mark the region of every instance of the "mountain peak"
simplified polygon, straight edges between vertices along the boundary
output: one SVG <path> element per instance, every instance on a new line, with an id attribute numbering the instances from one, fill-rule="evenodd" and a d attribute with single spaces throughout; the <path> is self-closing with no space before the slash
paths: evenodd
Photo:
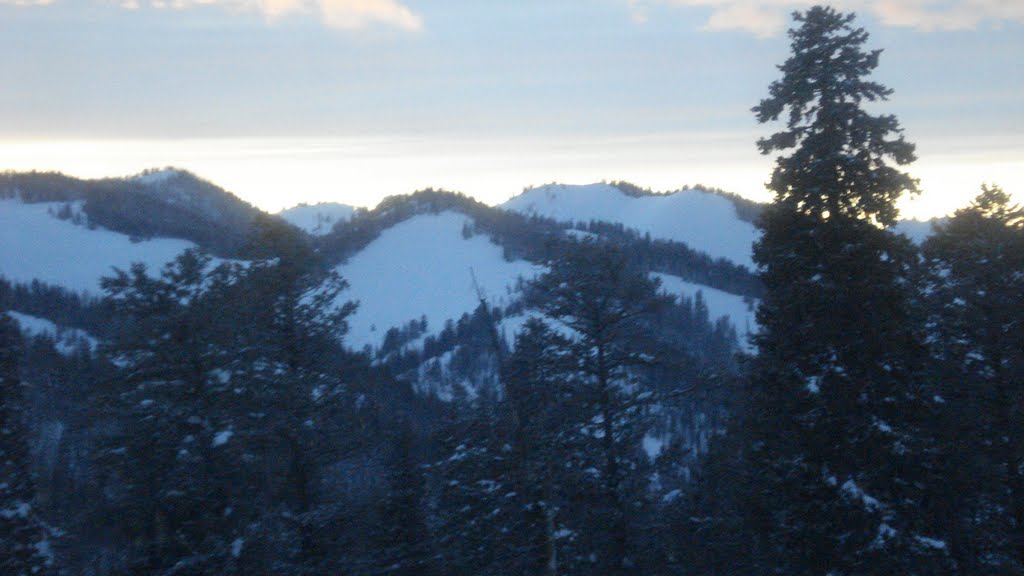
<path id="1" fill-rule="evenodd" d="M 714 258 L 724 258 L 752 269 L 750 246 L 757 237 L 756 227 L 738 216 L 733 201 L 719 194 L 699 188 L 689 188 L 666 194 L 645 193 L 639 194 L 630 186 L 630 191 L 624 191 L 616 184 L 599 183 L 586 185 L 551 184 L 527 190 L 503 204 L 502 208 L 531 216 L 539 216 L 583 226 L 593 221 L 603 221 L 621 225 L 657 239 L 681 242 Z"/>

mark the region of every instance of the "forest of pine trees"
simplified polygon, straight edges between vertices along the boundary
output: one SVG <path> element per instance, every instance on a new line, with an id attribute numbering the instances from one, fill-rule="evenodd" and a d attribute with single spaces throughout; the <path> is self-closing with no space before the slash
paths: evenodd
<path id="1" fill-rule="evenodd" d="M 917 182 L 904 170 L 916 157 L 895 116 L 874 113 L 892 91 L 869 78 L 881 59 L 851 15 L 820 6 L 795 14 L 791 53 L 753 113 L 778 130 L 756 142 L 762 153 L 776 157 L 769 185 L 776 198 L 757 218 L 762 235 L 754 247 L 758 284 L 722 266 L 720 282 L 742 285 L 760 297 L 752 348 L 741 347 L 729 325 L 711 320 L 703 298 L 675 300 L 650 275 L 659 246 L 628 250 L 608 239 L 544 243 L 547 272 L 524 286 L 521 307 L 530 314 L 510 341 L 497 329 L 502 312 L 480 295 L 480 309 L 407 350 L 427 329 L 425 317 L 389 334 L 381 356 L 345 348 L 346 321 L 358 304 L 345 301 L 346 282 L 324 266 L 321 254 L 297 231 L 255 220 L 246 251 L 266 259 L 241 264 L 189 250 L 159 271 L 137 265 L 103 279 L 104 298 L 95 301 L 42 286 L 0 285 L 0 310 L 55 310 L 101 339 L 61 352 L 47 336 L 23 337 L 11 317 L 0 313 L 0 569 L 3 575 L 612 575 L 1024 575 L 1024 211 L 997 185 L 984 185 L 975 200 L 940 223 L 920 247 L 894 231 L 897 198 L 917 192 Z M 487 383 L 443 399 L 415 388 L 410 372 L 432 373 L 447 354 L 456 373 L 435 378 L 478 378 Z M 369 224 L 327 251 L 341 254 L 376 234 Z M 427 193 L 420 201 L 456 201 Z M 526 241 L 519 250 L 542 250 Z"/>

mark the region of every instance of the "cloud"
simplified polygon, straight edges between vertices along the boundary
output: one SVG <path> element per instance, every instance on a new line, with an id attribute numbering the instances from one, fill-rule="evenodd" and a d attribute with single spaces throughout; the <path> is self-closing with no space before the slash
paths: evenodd
<path id="1" fill-rule="evenodd" d="M 1024 2 L 1017 0 L 832 0 L 831 5 L 838 9 L 876 16 L 885 26 L 911 28 L 928 31 L 974 30 L 987 23 L 997 27 L 1007 22 L 1024 23 Z M 759 37 L 775 36 L 785 31 L 791 11 L 805 9 L 818 2 L 814 0 L 625 0 L 636 22 L 642 22 L 648 19 L 652 7 L 665 5 L 683 8 L 700 8 L 711 12 L 703 26 L 704 30 L 737 30 L 749 32 Z"/>
<path id="2" fill-rule="evenodd" d="M 377 25 L 392 26 L 409 32 L 422 29 L 422 19 L 396 0 L 170 0 L 170 6 L 176 8 L 186 8 L 198 5 L 212 5 L 221 6 L 232 11 L 259 12 L 268 22 L 275 22 L 284 17 L 296 14 L 316 14 L 327 27 L 340 30 L 355 30 Z M 168 0 L 149 0 L 154 5 Z"/>
<path id="3" fill-rule="evenodd" d="M 234 13 L 254 12 L 260 14 L 270 23 L 276 22 L 284 17 L 296 14 L 314 14 L 328 27 L 340 30 L 355 30 L 378 25 L 390 26 L 407 31 L 418 31 L 424 26 L 421 18 L 397 0 L 98 0 L 107 3 L 115 4 L 126 10 L 136 10 L 142 7 L 183 10 L 199 6 L 217 6 Z M 53 4 L 56 0 L 0 0 L 0 5 L 29 6 L 40 6 Z"/>
<path id="4" fill-rule="evenodd" d="M 343 30 L 363 28 L 368 25 L 377 23 L 388 24 L 404 30 L 413 31 L 422 29 L 422 21 L 419 17 L 406 7 L 393 0 L 318 0 L 324 22 L 330 27 Z M 295 0 L 270 0 L 286 2 Z"/>

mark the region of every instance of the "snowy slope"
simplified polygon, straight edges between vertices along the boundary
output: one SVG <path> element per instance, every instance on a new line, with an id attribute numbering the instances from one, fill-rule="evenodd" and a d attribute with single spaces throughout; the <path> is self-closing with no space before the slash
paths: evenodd
<path id="1" fill-rule="evenodd" d="M 388 328 L 401 326 L 426 314 L 428 322 L 427 334 L 435 334 L 443 329 L 445 321 L 473 311 L 479 305 L 472 281 L 471 269 L 492 306 L 509 302 L 509 293 L 519 277 L 530 278 L 542 272 L 542 268 L 524 261 L 508 262 L 503 259 L 501 248 L 482 236 L 463 238 L 462 230 L 470 218 L 454 212 L 443 212 L 435 215 L 419 215 L 386 230 L 363 250 L 336 269 L 351 285 L 341 297 L 360 301 L 359 308 L 351 319 L 347 343 L 356 350 L 368 345 L 376 347 L 381 344 Z"/>
<path id="2" fill-rule="evenodd" d="M 621 224 L 657 238 L 682 242 L 696 250 L 752 268 L 751 245 L 757 237 L 757 231 L 753 225 L 738 218 L 731 202 L 724 198 L 696 190 L 682 191 L 671 195 L 634 197 L 622 193 L 619 189 L 607 184 L 594 184 L 585 186 L 551 185 L 531 189 L 503 204 L 503 208 L 529 215 L 538 215 L 562 221 L 587 222 L 597 220 Z"/>
<path id="3" fill-rule="evenodd" d="M 894 231 L 904 235 L 917 244 L 923 243 L 933 232 L 933 225 L 937 222 L 941 222 L 941 220 L 930 220 L 926 221 L 914 220 L 901 220 L 894 226 Z"/>
<path id="4" fill-rule="evenodd" d="M 686 297 L 693 299 L 698 291 L 702 292 L 704 300 L 707 305 L 710 317 L 713 322 L 719 318 L 724 316 L 729 318 L 730 322 L 734 325 L 742 343 L 750 333 L 756 330 L 755 307 L 747 304 L 743 297 L 705 286 L 688 282 L 678 277 L 661 273 L 652 273 L 651 276 L 661 280 L 663 291 L 669 294 Z"/>
<path id="5" fill-rule="evenodd" d="M 157 185 L 164 184 L 184 174 L 184 171 L 173 168 L 164 168 L 162 169 L 155 169 L 147 170 L 135 176 L 131 177 L 132 180 L 140 184 L 147 185 Z"/>
<path id="6" fill-rule="evenodd" d="M 313 205 L 302 204 L 282 211 L 277 214 L 286 221 L 310 234 L 317 235 L 323 235 L 329 233 L 338 221 L 348 221 L 354 213 L 355 208 L 351 206 L 337 203 L 320 203 Z"/>
<path id="7" fill-rule="evenodd" d="M 157 239 L 135 243 L 127 236 L 100 228 L 92 229 L 52 216 L 65 204 L 61 203 L 25 204 L 15 199 L 0 200 L 0 275 L 14 282 L 29 282 L 34 279 L 76 291 L 87 291 L 98 295 L 100 277 L 110 275 L 114 266 L 127 270 L 132 262 L 140 261 L 157 270 L 186 249 L 194 246 L 191 242 L 175 239 Z"/>
<path id="8" fill-rule="evenodd" d="M 55 340 L 57 350 L 63 354 L 71 354 L 79 344 L 83 344 L 94 350 L 98 346 L 98 341 L 88 333 L 79 329 L 60 327 L 49 320 L 14 311 L 9 311 L 5 313 L 18 323 L 21 332 L 31 337 L 38 336 L 49 336 Z"/>

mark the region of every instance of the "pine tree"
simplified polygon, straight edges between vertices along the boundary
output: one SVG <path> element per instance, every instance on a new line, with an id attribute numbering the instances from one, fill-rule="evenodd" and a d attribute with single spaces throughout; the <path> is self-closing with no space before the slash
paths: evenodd
<path id="1" fill-rule="evenodd" d="M 641 504 L 644 481 L 639 471 L 647 461 L 640 447 L 646 428 L 645 409 L 654 396 L 639 376 L 643 368 L 657 363 L 660 351 L 653 349 L 643 321 L 666 309 L 674 299 L 658 292 L 659 283 L 628 263 L 625 253 L 612 246 L 586 241 L 567 249 L 531 287 L 538 311 L 570 334 L 566 343 L 564 381 L 573 388 L 569 409 L 561 417 L 570 448 L 565 457 L 581 470 L 594 470 L 590 483 L 585 478 L 575 487 L 576 513 L 587 528 L 579 531 L 578 546 L 590 547 L 581 555 L 596 558 L 599 570 L 609 574 L 623 573 L 638 565 L 631 536 L 631 522 Z"/>
<path id="2" fill-rule="evenodd" d="M 947 442 L 954 447 L 948 472 L 950 510 L 945 514 L 952 543 L 951 551 L 963 572 L 1005 574 L 1024 572 L 1024 387 L 1024 212 L 998 187 L 985 186 L 972 204 L 938 226 L 923 248 L 928 275 L 927 296 L 934 354 L 940 367 L 939 376 L 946 385 L 941 393 L 947 412 Z"/>
<path id="3" fill-rule="evenodd" d="M 103 281 L 110 303 L 124 324 L 104 349 L 120 367 L 101 405 L 118 426 L 100 453 L 99 462 L 110 475 L 111 492 L 118 495 L 110 505 L 124 515 L 123 525 L 132 532 L 130 563 L 145 572 L 180 571 L 231 573 L 258 565 L 280 574 L 315 573 L 330 554 L 320 527 L 335 520 L 319 503 L 314 491 L 321 469 L 335 463 L 350 443 L 346 412 L 348 395 L 341 381 L 345 357 L 340 342 L 352 305 L 336 303 L 345 283 L 335 275 L 317 273 L 286 258 L 241 266 L 227 262 L 214 266 L 210 257 L 188 250 L 153 277 L 140 264 Z"/>
<path id="4" fill-rule="evenodd" d="M 0 313 L 0 573 L 12 576 L 40 575 L 49 572 L 48 559 L 43 555 L 47 541 L 47 534 L 33 507 L 35 496 L 34 484 L 29 469 L 28 449 L 21 409 L 21 378 L 19 372 L 20 336 L 17 325 L 7 314 Z"/>
<path id="5" fill-rule="evenodd" d="M 391 444 L 391 453 L 388 459 L 387 494 L 379 504 L 380 525 L 374 543 L 378 557 L 378 571 L 398 576 L 427 576 L 433 572 L 433 554 L 424 512 L 426 491 L 423 472 L 419 469 L 416 440 L 409 421 L 400 421 Z"/>
<path id="6" fill-rule="evenodd" d="M 936 537 L 922 512 L 933 477 L 934 448 L 927 427 L 931 416 L 918 377 L 924 362 L 923 348 L 908 297 L 914 253 L 908 241 L 884 229 L 896 221 L 895 199 L 916 191 L 916 181 L 896 167 L 913 161 L 913 145 L 905 142 L 894 116 L 868 114 L 863 104 L 887 99 L 891 90 L 866 78 L 878 65 L 880 50 L 864 51 L 868 33 L 852 24 L 854 16 L 818 6 L 793 16 L 799 25 L 790 31 L 792 54 L 780 68 L 783 77 L 770 85 L 769 96 L 753 109 L 760 123 L 786 117 L 786 128 L 757 143 L 762 153 L 790 152 L 777 159 L 770 186 L 777 196 L 761 220 L 762 236 L 753 249 L 766 291 L 757 315 L 760 326 L 747 415 L 742 425 L 751 435 L 747 457 L 755 482 L 748 484 L 747 522 L 764 540 L 751 547 L 762 570 L 794 574 L 940 573 L 945 561 L 945 544 Z"/>
<path id="7" fill-rule="evenodd" d="M 167 265 L 158 277 L 151 277 L 141 263 L 101 281 L 111 304 L 122 323 L 112 339 L 102 349 L 120 368 L 105 395 L 97 399 L 98 410 L 118 425 L 97 455 L 97 462 L 108 476 L 107 493 L 118 495 L 107 505 L 120 516 L 132 542 L 128 561 L 134 570 L 155 574 L 174 568 L 191 573 L 220 570 L 230 561 L 231 545 L 239 530 L 230 491 L 238 480 L 231 462 L 229 439 L 238 431 L 224 404 L 234 400 L 230 373 L 226 370 L 232 356 L 226 344 L 231 321 L 223 316 L 225 287 L 238 279 L 239 268 L 226 264 L 213 268 L 209 257 L 191 249 Z"/>
<path id="8" fill-rule="evenodd" d="M 568 502 L 574 487 L 581 485 L 580 470 L 566 459 L 572 452 L 573 427 L 580 424 L 567 416 L 578 408 L 570 378 L 565 377 L 572 364 L 568 357 L 569 342 L 538 318 L 529 319 L 516 337 L 515 348 L 507 364 L 506 400 L 515 416 L 510 427 L 514 482 L 522 512 L 520 525 L 516 527 L 515 536 L 519 540 L 522 571 L 529 574 L 553 575 L 564 573 L 561 557 L 571 557 L 572 548 L 564 535 L 581 531 L 584 527 L 573 523 Z"/>

